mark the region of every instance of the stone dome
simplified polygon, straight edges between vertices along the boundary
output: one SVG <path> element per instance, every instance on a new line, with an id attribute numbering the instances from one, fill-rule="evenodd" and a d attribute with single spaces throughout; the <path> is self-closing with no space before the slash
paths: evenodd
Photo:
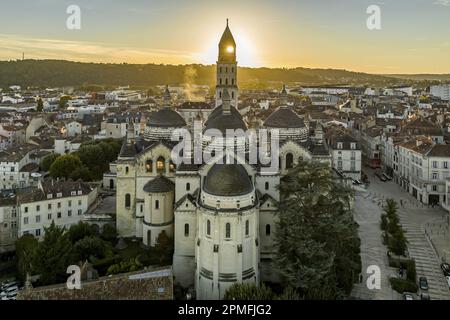
<path id="1" fill-rule="evenodd" d="M 144 192 L 149 193 L 165 193 L 173 191 L 175 187 L 174 183 L 168 179 L 162 176 L 158 176 L 145 184 L 143 188 Z"/>
<path id="2" fill-rule="evenodd" d="M 232 112 L 228 114 L 220 114 L 207 121 L 206 125 L 204 130 L 212 129 L 216 129 L 220 130 L 224 135 L 227 129 L 232 129 L 234 130 L 241 129 L 245 131 L 247 130 L 247 126 L 239 113 L 237 114 Z"/>
<path id="3" fill-rule="evenodd" d="M 290 109 L 285 107 L 281 107 L 275 111 L 265 120 L 264 125 L 265 127 L 278 128 L 304 128 L 305 126 L 303 119 L 298 116 L 294 111 Z"/>
<path id="4" fill-rule="evenodd" d="M 239 164 L 214 164 L 207 174 L 203 188 L 205 192 L 212 195 L 225 197 L 230 196 L 241 196 L 253 192 L 253 186 L 247 172 L 243 166 Z"/>
<path id="5" fill-rule="evenodd" d="M 180 114 L 174 110 L 166 107 L 151 113 L 147 122 L 147 126 L 152 127 L 173 127 L 178 128 L 186 126 L 186 122 Z"/>

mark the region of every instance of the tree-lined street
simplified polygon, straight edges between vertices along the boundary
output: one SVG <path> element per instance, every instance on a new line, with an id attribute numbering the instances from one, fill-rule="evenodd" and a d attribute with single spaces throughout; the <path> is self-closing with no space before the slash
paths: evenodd
<path id="1" fill-rule="evenodd" d="M 355 202 L 355 219 L 360 224 L 361 252 L 363 271 L 367 266 L 375 264 L 380 267 L 382 275 L 380 290 L 371 290 L 367 289 L 365 282 L 356 286 L 352 293 L 352 297 L 364 299 L 368 298 L 375 299 L 396 299 L 400 296 L 390 289 L 388 279 L 390 274 L 396 273 L 395 269 L 388 267 L 387 254 L 387 249 L 382 243 L 380 225 L 380 218 L 382 211 L 382 207 L 386 199 L 391 198 L 395 199 L 399 204 L 398 213 L 400 217 L 400 222 L 405 230 L 410 257 L 416 260 L 417 277 L 425 276 L 429 284 L 428 292 L 433 300 L 445 300 L 450 299 L 450 291 L 440 267 L 441 260 L 438 256 L 437 251 L 445 252 L 445 246 L 448 250 L 449 243 L 445 241 L 444 235 L 448 235 L 448 227 L 445 210 L 437 207 L 433 208 L 422 204 L 393 182 L 383 182 L 373 176 L 373 172 L 366 169 L 370 181 L 370 185 L 365 192 L 357 192 Z M 444 241 L 432 243 L 426 233 L 426 229 L 428 234 L 439 235 Z"/>

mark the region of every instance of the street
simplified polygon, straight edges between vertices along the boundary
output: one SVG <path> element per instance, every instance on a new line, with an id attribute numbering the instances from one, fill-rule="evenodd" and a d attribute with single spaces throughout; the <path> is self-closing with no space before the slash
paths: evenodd
<path id="1" fill-rule="evenodd" d="M 402 299 L 399 295 L 390 288 L 388 279 L 390 274 L 394 274 L 398 271 L 389 267 L 387 259 L 387 248 L 382 244 L 380 224 L 380 218 L 384 201 L 389 198 L 395 199 L 399 206 L 398 212 L 402 226 L 406 232 L 409 254 L 416 262 L 417 277 L 425 276 L 429 284 L 428 292 L 432 300 L 450 300 L 450 292 L 444 276 L 440 268 L 441 260 L 438 256 L 438 252 L 447 252 L 449 244 L 445 240 L 448 235 L 448 226 L 445 211 L 439 207 L 432 208 L 422 204 L 393 182 L 383 182 L 373 176 L 373 171 L 366 168 L 366 172 L 369 177 L 370 185 L 366 191 L 357 191 L 355 199 L 355 220 L 360 225 L 361 253 L 364 279 L 363 283 L 356 285 L 352 293 L 353 297 L 361 299 Z M 365 282 L 366 276 L 365 271 L 368 265 L 379 265 L 382 274 L 380 290 L 368 290 Z M 432 235 L 441 241 L 431 241 Z"/>

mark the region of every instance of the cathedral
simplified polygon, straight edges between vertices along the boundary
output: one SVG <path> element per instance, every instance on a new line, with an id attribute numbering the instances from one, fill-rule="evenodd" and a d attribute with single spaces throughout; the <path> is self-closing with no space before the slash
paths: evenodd
<path id="1" fill-rule="evenodd" d="M 222 299 L 227 289 L 235 283 L 253 283 L 258 285 L 263 281 L 278 282 L 278 276 L 272 260 L 275 256 L 274 237 L 276 230 L 277 209 L 280 196 L 276 188 L 282 176 L 299 161 L 319 161 L 330 162 L 331 158 L 319 125 L 312 136 L 307 123 L 287 105 L 287 93 L 284 88 L 280 95 L 280 106 L 263 122 L 263 127 L 270 132 L 277 130 L 280 140 L 278 157 L 280 166 L 275 170 L 261 170 L 264 166 L 250 163 L 235 155 L 227 155 L 238 160 L 231 163 L 174 164 L 170 156 L 176 142 L 171 141 L 172 132 L 177 129 L 188 128 L 186 121 L 171 105 L 170 92 L 166 89 L 163 106 L 149 116 L 143 135 L 135 137 L 133 130 L 129 130 L 117 162 L 117 228 L 119 236 L 139 238 L 145 245 L 154 246 L 159 235 L 163 232 L 174 240 L 173 272 L 175 277 L 174 282 L 186 287 L 195 288 L 197 299 Z M 207 148 L 217 142 L 205 132 L 212 128 L 224 133 L 228 129 L 250 129 L 238 110 L 239 93 L 237 82 L 237 46 L 228 24 L 219 42 L 215 99 L 215 108 L 203 124 L 204 134 L 200 138 L 202 147 Z M 246 146 L 235 145 L 247 152 Z"/>

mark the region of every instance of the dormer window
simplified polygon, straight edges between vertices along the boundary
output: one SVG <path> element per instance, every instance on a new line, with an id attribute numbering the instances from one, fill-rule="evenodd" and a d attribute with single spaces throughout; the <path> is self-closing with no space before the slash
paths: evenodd
<path id="1" fill-rule="evenodd" d="M 57 194 L 58 199 L 59 198 L 62 197 L 62 193 L 60 192 L 58 193 Z"/>
<path id="2" fill-rule="evenodd" d="M 351 147 L 352 150 L 356 149 L 356 143 L 351 143 L 350 147 Z"/>
<path id="3" fill-rule="evenodd" d="M 75 196 L 76 195 L 76 191 L 71 191 L 71 196 Z"/>
<path id="4" fill-rule="evenodd" d="M 80 190 L 78 190 L 77 194 L 80 195 L 82 195 L 82 191 Z"/>
<path id="5" fill-rule="evenodd" d="M 47 194 L 47 199 L 52 199 L 53 198 L 53 194 Z"/>
<path id="6" fill-rule="evenodd" d="M 343 143 L 342 142 L 338 142 L 337 145 L 337 149 L 343 149 Z"/>

